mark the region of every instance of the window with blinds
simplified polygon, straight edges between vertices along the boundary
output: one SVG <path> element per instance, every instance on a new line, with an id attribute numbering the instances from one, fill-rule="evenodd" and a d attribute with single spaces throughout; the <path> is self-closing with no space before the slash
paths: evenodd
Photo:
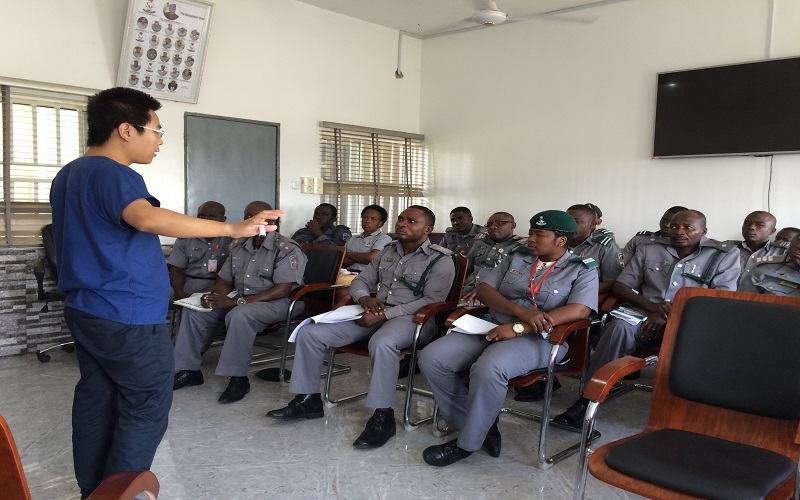
<path id="1" fill-rule="evenodd" d="M 3 239 L 0 243 L 8 246 L 41 245 L 40 229 L 51 221 L 51 210 L 49 202 L 50 186 L 53 179 L 63 165 L 83 154 L 86 140 L 86 96 L 0 85 L 0 119 L 3 125 L 0 140 L 3 167 L 0 235 Z"/>
<path id="2" fill-rule="evenodd" d="M 355 233 L 361 231 L 360 212 L 366 205 L 377 204 L 385 208 L 390 215 L 383 231 L 392 232 L 397 215 L 412 204 L 427 206 L 428 157 L 422 143 L 424 139 L 422 135 L 327 122 L 321 122 L 321 156 L 323 181 L 323 201 L 335 205 L 338 209 L 338 223 L 346 225 Z"/>

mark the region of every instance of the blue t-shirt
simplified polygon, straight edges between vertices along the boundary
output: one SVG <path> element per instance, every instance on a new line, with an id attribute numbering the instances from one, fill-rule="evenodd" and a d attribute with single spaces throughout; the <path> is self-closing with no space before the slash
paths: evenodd
<path id="1" fill-rule="evenodd" d="M 64 305 L 102 318 L 126 324 L 139 325 L 163 323 L 166 318 L 170 285 L 165 261 L 158 236 L 137 230 L 122 220 L 122 212 L 130 203 L 142 197 L 155 206 L 160 206 L 159 201 L 150 195 L 141 176 L 129 167 L 103 156 L 88 156 L 74 160 L 62 168 L 53 181 L 50 196 L 53 215 L 53 229 L 58 267 L 58 290 L 66 294 Z"/>

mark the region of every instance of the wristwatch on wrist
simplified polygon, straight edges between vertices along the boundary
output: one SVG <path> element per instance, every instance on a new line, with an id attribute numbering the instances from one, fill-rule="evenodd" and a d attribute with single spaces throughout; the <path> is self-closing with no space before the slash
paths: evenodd
<path id="1" fill-rule="evenodd" d="M 247 304 L 247 302 L 244 297 L 240 295 L 237 299 L 236 301 L 239 306 Z"/>
<path id="2" fill-rule="evenodd" d="M 523 334 L 525 329 L 523 324 L 520 322 L 514 322 L 512 326 L 512 330 L 518 337 L 522 335 Z"/>

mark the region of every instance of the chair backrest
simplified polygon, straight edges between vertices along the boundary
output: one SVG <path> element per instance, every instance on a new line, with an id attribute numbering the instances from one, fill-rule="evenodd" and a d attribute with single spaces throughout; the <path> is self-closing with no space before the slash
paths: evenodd
<path id="1" fill-rule="evenodd" d="M 31 498 L 27 483 L 19 456 L 18 450 L 10 429 L 5 419 L 0 415 L 0 498 L 30 500 Z"/>
<path id="2" fill-rule="evenodd" d="M 42 238 L 45 255 L 45 257 L 52 272 L 56 282 L 58 282 L 58 267 L 56 257 L 56 251 L 55 242 L 53 234 L 52 224 L 47 224 L 42 229 Z"/>
<path id="3" fill-rule="evenodd" d="M 684 287 L 676 294 L 662 343 L 653 386 L 648 430 L 669 428 L 709 435 L 732 441 L 773 450 L 795 460 L 800 452 L 800 444 L 796 442 L 800 428 L 800 368 L 795 354 L 800 351 L 800 299 L 689 287 Z"/>
<path id="4" fill-rule="evenodd" d="M 454 254 L 453 256 L 455 267 L 455 274 L 453 283 L 446 299 L 447 302 L 460 302 L 461 294 L 469 265 L 469 261 L 465 256 L 458 254 Z"/>
<path id="5" fill-rule="evenodd" d="M 320 283 L 335 284 L 338 274 L 343 262 L 346 251 L 345 247 L 314 244 L 304 244 L 302 248 L 307 257 L 308 261 L 305 268 L 304 279 L 306 284 Z"/>

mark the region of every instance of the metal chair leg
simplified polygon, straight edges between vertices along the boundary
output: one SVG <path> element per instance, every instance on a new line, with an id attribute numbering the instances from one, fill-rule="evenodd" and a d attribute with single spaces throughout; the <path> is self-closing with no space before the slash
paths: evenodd
<path id="1" fill-rule="evenodd" d="M 591 446 L 591 436 L 594 431 L 595 417 L 599 406 L 599 402 L 590 401 L 585 414 L 584 419 L 581 438 L 578 467 L 576 473 L 576 481 L 573 493 L 573 500 L 583 500 L 585 492 L 588 470 L 588 461 L 592 453 Z"/>

